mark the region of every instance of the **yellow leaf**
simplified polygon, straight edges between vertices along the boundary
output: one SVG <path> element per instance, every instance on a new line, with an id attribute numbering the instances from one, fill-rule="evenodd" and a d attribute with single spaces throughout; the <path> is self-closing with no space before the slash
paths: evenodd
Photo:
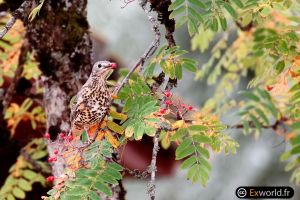
<path id="1" fill-rule="evenodd" d="M 109 115 L 115 119 L 122 120 L 123 121 L 127 119 L 127 115 L 122 113 L 119 113 L 113 110 L 110 110 L 109 113 Z"/>
<path id="2" fill-rule="evenodd" d="M 68 168 L 73 169 L 77 169 L 81 167 L 81 162 L 80 164 L 81 158 L 82 157 L 78 154 L 75 154 L 66 159 L 66 163 L 68 164 Z"/>
<path id="3" fill-rule="evenodd" d="M 176 122 L 172 124 L 173 129 L 175 129 L 183 127 L 185 123 L 184 124 L 184 120 L 180 120 L 176 121 Z"/>
<path id="4" fill-rule="evenodd" d="M 107 121 L 107 125 L 109 129 L 121 135 L 124 133 L 124 128 L 115 123 L 116 122 L 111 121 Z"/>
<path id="5" fill-rule="evenodd" d="M 20 109 L 19 105 L 15 103 L 11 103 L 10 106 L 11 110 L 15 113 Z"/>
<path id="6" fill-rule="evenodd" d="M 105 131 L 105 136 L 109 143 L 115 148 L 117 148 L 120 144 L 118 140 L 113 136 L 111 134 L 108 130 L 106 133 Z"/>
<path id="7" fill-rule="evenodd" d="M 101 141 L 105 133 L 104 131 L 99 131 L 99 132 L 95 140 L 97 141 Z"/>
<path id="8" fill-rule="evenodd" d="M 130 126 L 126 128 L 125 131 L 125 135 L 127 138 L 132 137 L 132 136 L 134 132 L 134 128 L 131 126 Z"/>

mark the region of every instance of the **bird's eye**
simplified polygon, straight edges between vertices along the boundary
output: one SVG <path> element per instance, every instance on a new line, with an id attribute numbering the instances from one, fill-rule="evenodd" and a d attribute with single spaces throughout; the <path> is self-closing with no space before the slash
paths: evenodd
<path id="1" fill-rule="evenodd" d="M 98 64 L 98 68 L 101 68 L 103 66 L 100 64 Z"/>

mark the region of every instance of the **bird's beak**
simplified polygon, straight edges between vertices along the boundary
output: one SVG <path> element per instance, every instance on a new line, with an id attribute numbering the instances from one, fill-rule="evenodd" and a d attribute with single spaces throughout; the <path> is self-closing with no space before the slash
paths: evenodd
<path id="1" fill-rule="evenodd" d="M 113 72 L 113 70 L 117 68 L 117 64 L 116 63 L 112 63 L 106 67 L 104 74 L 106 78 L 107 79 Z"/>
<path id="2" fill-rule="evenodd" d="M 117 68 L 117 64 L 115 63 L 111 63 L 111 64 L 107 66 L 107 68 L 112 69 L 116 69 Z"/>

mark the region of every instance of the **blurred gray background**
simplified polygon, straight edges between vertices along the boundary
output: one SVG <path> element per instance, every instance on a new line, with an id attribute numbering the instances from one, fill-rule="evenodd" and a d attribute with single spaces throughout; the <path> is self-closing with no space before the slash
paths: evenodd
<path id="1" fill-rule="evenodd" d="M 292 184 L 289 180 L 291 173 L 284 172 L 284 167 L 285 163 L 280 163 L 279 158 L 280 154 L 288 148 L 286 143 L 282 143 L 282 138 L 271 131 L 263 133 L 259 139 L 255 140 L 252 135 L 246 136 L 238 131 L 230 131 L 229 134 L 239 142 L 240 146 L 236 155 L 212 154 L 210 161 L 213 167 L 207 186 L 204 189 L 199 183 L 192 185 L 185 177 L 185 172 L 180 170 L 176 170 L 173 176 L 159 177 L 157 183 L 157 200 L 167 200 L 171 199 L 176 200 L 221 200 L 238 199 L 235 195 L 235 191 L 237 187 L 250 185 L 259 186 L 290 186 L 294 188 L 295 192 L 294 200 L 300 199 L 300 194 L 299 187 Z M 108 54 L 112 53 L 117 57 L 122 60 L 124 67 L 130 67 L 139 57 L 148 46 L 154 37 L 146 16 L 139 6 L 134 2 L 126 6 L 126 8 L 121 8 L 125 3 L 121 0 L 88 0 L 88 19 L 91 26 L 91 32 L 98 44 L 103 44 L 94 48 L 96 53 L 105 51 Z M 179 83 L 176 92 L 186 100 L 194 105 L 200 106 L 213 93 L 202 83 L 193 81 L 193 75 L 187 72 Z M 146 193 L 147 182 L 131 178 L 127 178 L 124 182 L 125 187 L 127 191 L 127 200 L 133 200 L 150 199 Z M 175 35 L 178 45 L 185 49 L 190 49 L 189 37 L 185 28 L 181 28 Z M 192 53 L 200 63 L 205 63 L 209 57 L 209 53 L 200 55 L 198 52 Z"/>

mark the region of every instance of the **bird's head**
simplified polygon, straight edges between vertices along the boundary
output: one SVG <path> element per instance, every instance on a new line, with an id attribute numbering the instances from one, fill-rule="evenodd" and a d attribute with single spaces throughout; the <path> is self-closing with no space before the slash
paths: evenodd
<path id="1" fill-rule="evenodd" d="M 113 70 L 117 68 L 117 64 L 115 63 L 114 63 L 107 61 L 97 61 L 94 65 L 92 71 L 92 75 L 95 76 L 103 77 L 105 80 L 110 76 L 113 71 Z"/>

